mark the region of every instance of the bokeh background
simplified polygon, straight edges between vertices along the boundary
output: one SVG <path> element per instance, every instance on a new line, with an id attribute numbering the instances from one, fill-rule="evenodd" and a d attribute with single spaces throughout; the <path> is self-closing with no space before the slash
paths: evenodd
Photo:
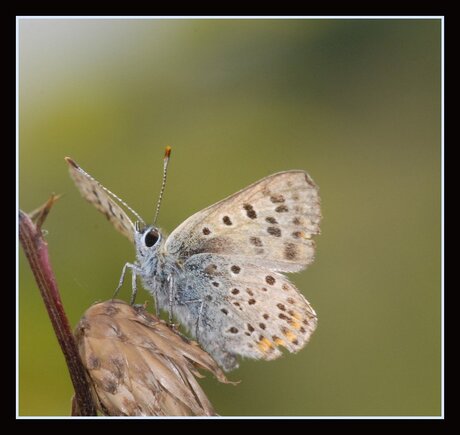
<path id="1" fill-rule="evenodd" d="M 168 182 L 159 223 L 168 233 L 191 214 L 273 172 L 290 169 L 306 169 L 320 187 L 323 217 L 321 235 L 317 237 L 317 260 L 306 271 L 290 276 L 318 312 L 319 326 L 306 349 L 272 362 L 245 361 L 229 378 L 243 381 L 237 386 L 220 384 L 209 376 L 201 382 L 220 415 L 297 415 L 301 416 L 436 415 L 441 414 L 441 317 L 440 252 L 441 210 L 441 21 L 434 19 L 401 20 L 305 19 L 277 20 L 81 19 L 71 20 L 25 19 L 19 20 L 19 203 L 28 212 L 44 202 L 52 191 L 64 194 L 45 223 L 51 256 L 66 309 L 74 326 L 93 301 L 111 298 L 124 262 L 134 260 L 134 249 L 95 209 L 83 201 L 69 178 L 63 157 L 68 155 L 136 209 L 147 220 L 152 219 L 160 182 L 164 145 L 174 146 Z M 19 258 L 19 415 L 68 415 L 72 390 L 64 362 L 31 273 L 21 252 Z M 128 301 L 131 287 L 127 284 L 121 295 Z M 149 299 L 148 293 L 141 291 L 138 301 Z"/>

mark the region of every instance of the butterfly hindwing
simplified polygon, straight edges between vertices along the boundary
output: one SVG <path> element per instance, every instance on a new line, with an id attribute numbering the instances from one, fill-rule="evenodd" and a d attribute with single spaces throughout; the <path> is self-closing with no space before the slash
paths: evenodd
<path id="1" fill-rule="evenodd" d="M 200 254 L 192 257 L 184 265 L 183 279 L 178 282 L 177 307 L 179 316 L 192 332 L 197 331 L 197 337 L 205 349 L 227 370 L 235 368 L 237 355 L 258 359 L 275 359 L 281 355 L 279 348 L 284 347 L 291 352 L 296 352 L 305 346 L 316 327 L 316 314 L 310 305 L 294 286 L 284 275 L 268 270 L 253 263 L 247 257 L 207 254 Z M 196 303 L 192 307 L 187 301 L 200 301 L 204 304 Z M 181 313 L 181 307 L 187 312 Z"/>

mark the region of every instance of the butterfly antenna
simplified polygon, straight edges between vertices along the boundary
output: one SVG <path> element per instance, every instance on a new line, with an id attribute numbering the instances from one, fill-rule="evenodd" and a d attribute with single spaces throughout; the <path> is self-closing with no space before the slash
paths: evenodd
<path id="1" fill-rule="evenodd" d="M 125 207 L 128 210 L 145 226 L 146 224 L 142 218 L 124 201 L 115 194 L 105 187 L 97 180 L 85 171 L 72 159 L 68 157 L 65 157 L 66 162 L 86 177 L 94 182 L 110 196 Z"/>
<path id="2" fill-rule="evenodd" d="M 167 170 L 170 158 L 171 152 L 171 147 L 167 146 L 165 150 L 164 160 L 163 175 L 162 185 L 160 191 L 153 223 L 154 226 L 156 222 L 159 214 L 160 207 L 164 192 L 166 184 Z"/>

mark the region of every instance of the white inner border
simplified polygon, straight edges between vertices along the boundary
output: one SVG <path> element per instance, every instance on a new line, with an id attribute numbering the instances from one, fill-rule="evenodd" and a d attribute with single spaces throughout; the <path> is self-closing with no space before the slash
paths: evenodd
<path id="1" fill-rule="evenodd" d="M 444 16 L 237 16 L 230 16 L 16 16 L 16 241 L 16 372 L 16 419 L 102 419 L 204 419 L 250 419 L 254 418 L 269 419 L 444 419 L 444 30 Z M 19 241 L 19 224 L 18 220 L 19 202 L 19 189 L 18 185 L 19 169 L 19 23 L 23 20 L 44 20 L 42 19 L 53 20 L 71 19 L 80 20 L 156 20 L 160 19 L 179 20 L 211 19 L 234 20 L 289 19 L 331 19 L 342 20 L 357 19 L 361 20 L 372 19 L 402 19 L 406 20 L 410 19 L 419 20 L 432 19 L 441 21 L 441 416 L 436 416 L 251 416 L 189 417 L 75 417 L 51 416 L 47 417 L 37 416 L 30 417 L 26 416 L 19 416 Z"/>

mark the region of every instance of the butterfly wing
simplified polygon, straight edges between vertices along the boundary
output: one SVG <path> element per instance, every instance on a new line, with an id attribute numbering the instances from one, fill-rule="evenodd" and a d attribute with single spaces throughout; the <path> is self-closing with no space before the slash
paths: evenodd
<path id="1" fill-rule="evenodd" d="M 201 253 L 210 253 L 246 256 L 259 265 L 273 270 L 289 272 L 300 270 L 314 260 L 314 241 L 310 238 L 320 232 L 319 225 L 321 217 L 319 202 L 318 188 L 306 172 L 293 170 L 274 174 L 261 180 L 225 199 L 193 215 L 176 228 L 166 241 L 166 252 L 183 261 L 192 256 Z"/>
<path id="2" fill-rule="evenodd" d="M 301 270 L 314 260 L 314 243 L 311 237 L 319 232 L 320 211 L 318 189 L 305 171 L 289 171 L 272 175 L 259 181 L 237 193 L 193 215 L 175 230 L 166 241 L 166 252 L 183 262 L 183 272 L 177 283 L 177 304 L 175 309 L 180 321 L 192 331 L 197 331 L 197 338 L 203 346 L 225 370 L 237 368 L 237 355 L 258 359 L 275 359 L 281 355 L 280 345 L 293 353 L 305 346 L 316 327 L 316 314 L 308 302 L 290 281 L 279 272 L 291 272 Z"/>
<path id="3" fill-rule="evenodd" d="M 271 360 L 281 356 L 280 346 L 295 353 L 305 346 L 316 327 L 316 314 L 306 299 L 284 275 L 266 269 L 254 263 L 248 257 L 210 254 L 198 254 L 190 258 L 184 265 L 184 273 L 178 282 L 176 298 L 180 302 L 175 308 L 180 319 L 192 332 L 197 332 L 197 338 L 208 353 L 226 370 L 231 370 L 237 367 L 236 355 L 257 359 Z M 190 301 L 202 301 L 191 305 Z"/>
<path id="4" fill-rule="evenodd" d="M 106 217 L 119 232 L 125 236 L 132 242 L 134 242 L 134 224 L 125 212 L 109 195 L 101 184 L 87 173 L 74 161 L 67 157 L 66 160 L 69 166 L 70 175 L 81 194 L 84 198 L 106 216 Z"/>

